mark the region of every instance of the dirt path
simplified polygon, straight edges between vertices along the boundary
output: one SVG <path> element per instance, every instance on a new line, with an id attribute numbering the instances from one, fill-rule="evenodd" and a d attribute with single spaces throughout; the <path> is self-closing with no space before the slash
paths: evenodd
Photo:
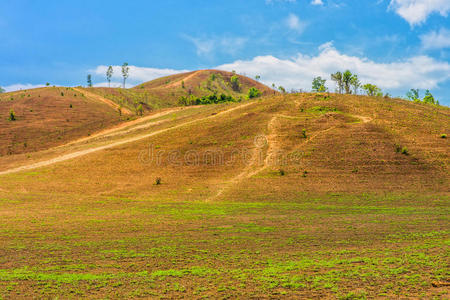
<path id="1" fill-rule="evenodd" d="M 242 181 L 258 174 L 263 171 L 269 167 L 276 157 L 277 152 L 280 148 L 277 139 L 276 129 L 276 125 L 277 117 L 289 117 L 291 116 L 278 115 L 271 118 L 267 125 L 269 134 L 266 137 L 268 148 L 266 156 L 264 160 L 264 164 L 260 167 L 252 170 L 257 159 L 259 153 L 253 153 L 252 157 L 252 161 L 250 165 L 245 168 L 242 172 L 224 184 L 224 186 L 219 190 L 217 194 L 206 200 L 209 201 L 213 200 L 219 197 L 228 189 L 232 186 L 237 184 Z M 336 128 L 338 126 L 333 126 L 327 129 L 322 130 L 312 135 L 304 142 L 299 146 L 299 150 L 304 147 L 321 135 Z M 368 123 L 372 121 L 372 118 L 358 115 L 350 115 L 353 117 L 360 119 L 364 123 Z M 260 149 L 254 148 L 259 152 L 260 152 Z"/>
<path id="2" fill-rule="evenodd" d="M 166 115 L 175 112 L 186 109 L 187 108 L 181 107 L 177 107 L 160 112 L 150 115 L 131 121 L 119 124 L 119 125 L 100 131 L 88 137 L 86 137 L 76 140 L 64 145 L 58 147 L 63 147 L 95 139 L 101 137 L 107 137 L 129 133 L 133 131 L 141 129 L 162 123 L 162 121 L 154 122 L 147 124 L 142 125 L 133 127 L 127 130 L 123 130 L 134 125 L 140 124 Z"/>
<path id="3" fill-rule="evenodd" d="M 199 73 L 202 71 L 195 71 L 195 72 L 181 79 L 168 84 L 168 85 L 163 86 L 160 88 L 168 88 L 175 87 L 179 85 L 181 85 L 181 83 L 183 80 L 186 84 L 187 80 L 188 80 L 194 77 Z"/>
<path id="4" fill-rule="evenodd" d="M 89 154 L 95 152 L 115 147 L 140 140 L 150 137 L 175 129 L 202 121 L 214 118 L 241 108 L 251 105 L 255 104 L 257 102 L 250 102 L 219 112 L 219 113 L 195 120 L 176 125 L 172 127 L 137 136 L 97 147 L 78 151 L 58 156 L 54 158 L 36 163 L 15 168 L 3 171 L 0 172 L 0 176 L 3 175 L 14 173 L 22 171 L 34 169 L 54 164 L 75 158 Z"/>
<path id="5" fill-rule="evenodd" d="M 113 108 L 116 110 L 117 110 L 121 107 L 119 105 L 111 100 L 110 100 L 99 95 L 85 90 L 82 90 L 78 88 L 72 88 L 76 91 L 77 91 L 82 94 L 87 98 L 95 101 L 99 101 L 104 103 Z M 133 115 L 133 114 L 129 109 L 122 107 L 121 109 L 122 113 L 129 115 Z"/>

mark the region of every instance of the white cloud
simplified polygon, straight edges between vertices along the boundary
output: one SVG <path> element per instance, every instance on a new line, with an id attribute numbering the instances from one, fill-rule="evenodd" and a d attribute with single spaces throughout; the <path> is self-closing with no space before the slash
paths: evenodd
<path id="1" fill-rule="evenodd" d="M 450 9 L 450 0 L 391 0 L 389 7 L 390 9 L 394 9 L 398 15 L 399 15 L 403 18 L 412 26 L 425 22 L 428 16 L 434 12 L 438 12 L 442 16 L 446 17 Z"/>
<path id="2" fill-rule="evenodd" d="M 130 83 L 138 83 L 152 80 L 157 78 L 171 75 L 179 73 L 188 72 L 188 70 L 161 69 L 155 68 L 150 68 L 133 66 L 129 66 L 129 78 L 126 80 Z M 94 69 L 88 71 L 99 76 L 103 76 L 103 78 L 106 78 L 106 72 L 109 66 L 101 65 Z M 121 66 L 113 66 L 113 71 L 112 79 L 122 79 Z M 96 86 L 102 85 L 100 86 L 107 86 L 107 82 L 96 84 Z M 120 85 L 121 80 L 118 84 Z M 113 87 L 113 82 L 111 84 Z"/>
<path id="3" fill-rule="evenodd" d="M 444 29 L 446 28 L 442 28 L 438 31 L 432 31 L 426 34 L 420 36 L 421 41 L 423 50 L 424 49 L 437 49 L 450 48 L 450 30 Z"/>
<path id="4" fill-rule="evenodd" d="M 288 28 L 298 33 L 302 33 L 304 30 L 306 26 L 306 23 L 301 21 L 298 16 L 294 14 L 290 14 L 285 20 L 285 23 Z"/>
<path id="5" fill-rule="evenodd" d="M 291 59 L 280 59 L 273 56 L 259 56 L 249 60 L 240 60 L 232 63 L 219 66 L 217 68 L 231 71 L 235 70 L 240 73 L 244 73 L 250 76 L 260 75 L 263 82 L 269 85 L 276 83 L 290 89 L 299 89 L 310 90 L 312 79 L 318 75 L 328 79 L 327 84 L 330 89 L 334 91 L 334 85 L 329 79 L 331 73 L 348 69 L 359 75 L 362 82 L 375 84 L 384 89 L 402 92 L 411 88 L 431 89 L 450 79 L 450 63 L 436 60 L 427 56 L 418 56 L 399 61 L 388 63 L 378 63 L 368 59 L 342 54 L 333 47 L 331 43 L 327 43 L 319 47 L 319 52 L 317 56 L 307 56 L 300 53 Z"/>
<path id="6" fill-rule="evenodd" d="M 36 84 L 38 85 L 32 84 L 22 84 L 18 83 L 20 84 L 15 84 L 7 86 L 1 87 L 7 92 L 9 92 L 21 90 L 31 89 L 43 87 L 46 85 L 40 84 Z"/>
<path id="7" fill-rule="evenodd" d="M 217 52 L 234 55 L 242 49 L 245 45 L 247 41 L 247 38 L 226 36 L 209 38 L 200 38 L 194 37 L 187 35 L 182 35 L 185 39 L 193 43 L 196 49 L 197 56 L 211 56 Z"/>
<path id="8" fill-rule="evenodd" d="M 311 3 L 313 5 L 323 5 L 324 4 L 322 0 L 312 0 Z"/>

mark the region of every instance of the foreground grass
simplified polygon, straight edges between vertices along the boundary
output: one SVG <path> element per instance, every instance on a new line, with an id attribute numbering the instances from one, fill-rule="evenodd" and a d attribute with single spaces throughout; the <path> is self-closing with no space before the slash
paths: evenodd
<path id="1" fill-rule="evenodd" d="M 187 296 L 204 297 L 260 297 L 297 296 L 318 297 L 331 296 L 346 299 L 363 299 L 367 297 L 395 297 L 399 296 L 444 297 L 448 273 L 446 258 L 449 240 L 448 221 L 448 197 L 408 195 L 302 195 L 293 201 L 273 203 L 214 202 L 161 203 L 153 199 L 97 197 L 32 196 L 15 195 L 1 198 L 0 204 L 3 215 L 1 220 L 0 297 L 5 298 L 28 297 L 123 297 L 152 296 L 175 297 Z"/>

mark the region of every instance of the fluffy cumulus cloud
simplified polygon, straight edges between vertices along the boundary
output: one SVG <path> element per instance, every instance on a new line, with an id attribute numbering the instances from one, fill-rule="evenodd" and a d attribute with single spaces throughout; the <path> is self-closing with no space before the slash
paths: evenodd
<path id="1" fill-rule="evenodd" d="M 330 42 L 319 47 L 319 53 L 315 56 L 307 56 L 300 53 L 291 59 L 282 59 L 272 56 L 259 56 L 249 60 L 240 60 L 232 63 L 219 66 L 217 68 L 231 71 L 235 70 L 240 73 L 250 76 L 260 75 L 263 82 L 269 85 L 273 83 L 289 89 L 299 89 L 310 90 L 312 79 L 317 76 L 329 79 L 331 73 L 341 70 L 349 69 L 360 76 L 362 83 L 373 83 L 384 89 L 401 92 L 410 88 L 431 89 L 450 79 L 450 63 L 439 61 L 427 56 L 418 56 L 399 61 L 388 63 L 378 63 L 369 59 L 346 55 L 335 49 Z M 328 80 L 327 84 L 330 89 L 334 91 L 334 84 Z"/>
<path id="2" fill-rule="evenodd" d="M 311 3 L 313 5 L 323 5 L 324 4 L 322 0 L 312 0 Z"/>
<path id="3" fill-rule="evenodd" d="M 439 49 L 450 48 L 450 30 L 444 29 L 446 28 L 442 28 L 438 31 L 432 31 L 426 34 L 420 36 L 421 41 L 422 45 L 422 48 L 427 49 Z"/>
<path id="4" fill-rule="evenodd" d="M 158 78 L 188 71 L 188 70 L 161 69 L 155 68 L 150 68 L 133 66 L 129 66 L 129 74 L 127 87 L 130 87 L 138 83 L 144 82 Z M 113 66 L 113 72 L 112 79 L 114 79 L 111 83 L 111 87 L 121 86 L 121 82 L 120 80 L 122 77 L 121 66 Z M 98 76 L 106 77 L 106 73 L 108 66 L 101 65 L 92 70 L 88 71 Z M 108 84 L 105 80 L 105 82 L 96 83 L 95 86 L 108 86 Z"/>
<path id="5" fill-rule="evenodd" d="M 428 16 L 433 13 L 438 13 L 442 16 L 447 16 L 450 9 L 450 0 L 391 0 L 389 8 L 395 10 L 395 12 L 403 18 L 412 26 L 425 22 Z"/>

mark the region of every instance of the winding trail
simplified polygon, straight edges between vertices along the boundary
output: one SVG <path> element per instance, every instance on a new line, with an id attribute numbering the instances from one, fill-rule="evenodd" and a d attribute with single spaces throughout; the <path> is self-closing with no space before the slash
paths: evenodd
<path id="1" fill-rule="evenodd" d="M 255 104 L 257 102 L 250 102 L 248 103 L 242 104 L 206 117 L 186 122 L 164 129 L 122 140 L 105 145 L 83 150 L 73 152 L 55 157 L 54 158 L 27 165 L 3 171 L 0 171 L 0 176 L 38 168 L 47 166 L 82 156 L 103 150 L 108 149 L 126 144 L 154 136 L 175 129 L 200 122 L 206 120 L 219 117 L 224 114 Z"/>
<path id="2" fill-rule="evenodd" d="M 76 91 L 82 94 L 87 98 L 95 101 L 99 101 L 104 103 L 113 108 L 117 111 L 120 107 L 118 104 L 113 101 L 94 93 L 84 90 L 82 90 L 78 88 L 72 88 Z M 124 107 L 121 107 L 122 114 L 123 113 L 129 115 L 133 115 L 133 113 L 128 109 Z"/>
<path id="3" fill-rule="evenodd" d="M 251 164 L 246 167 L 241 173 L 234 177 L 229 181 L 225 183 L 223 187 L 213 196 L 207 199 L 206 201 L 210 201 L 215 199 L 219 197 L 228 189 L 232 186 L 244 180 L 256 175 L 260 173 L 269 167 L 273 158 L 276 154 L 279 147 L 277 140 L 277 136 L 275 126 L 276 121 L 278 117 L 286 117 L 290 118 L 292 116 L 277 115 L 272 117 L 267 126 L 268 127 L 269 135 L 265 137 L 268 145 L 267 153 L 262 166 L 256 169 L 252 170 L 257 159 L 259 153 L 261 149 L 255 148 L 252 156 L 252 160 Z M 336 128 L 338 126 L 334 126 L 320 131 L 310 136 L 306 141 L 301 144 L 297 150 L 302 148 L 321 135 Z M 372 121 L 371 117 L 362 116 L 358 115 L 350 115 L 353 117 L 360 119 L 362 123 L 368 123 Z"/>

